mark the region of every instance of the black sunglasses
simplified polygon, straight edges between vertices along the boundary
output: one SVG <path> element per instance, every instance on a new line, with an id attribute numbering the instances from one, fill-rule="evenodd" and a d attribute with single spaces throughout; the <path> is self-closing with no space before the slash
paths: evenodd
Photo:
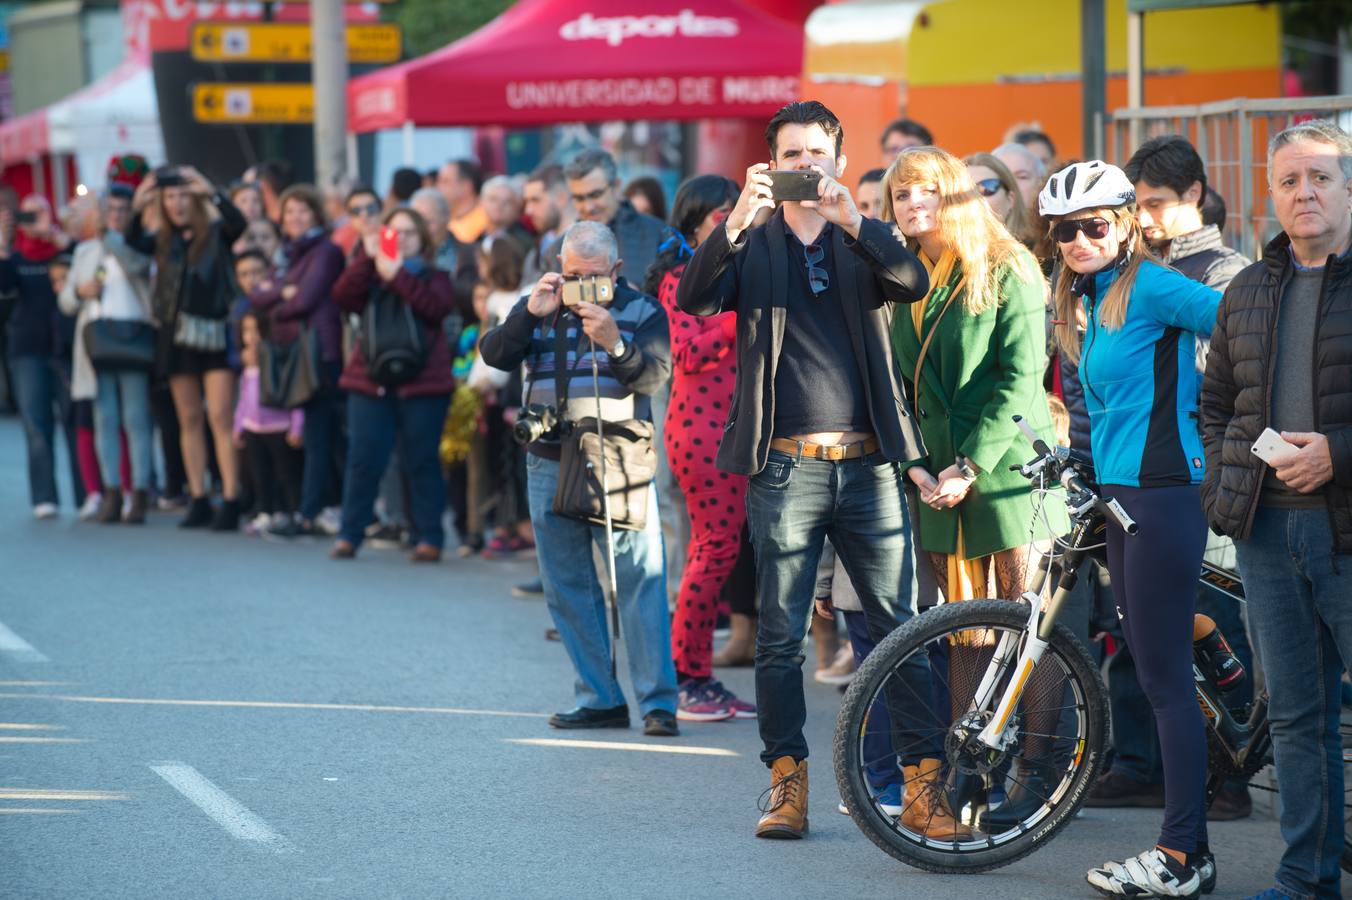
<path id="1" fill-rule="evenodd" d="M 976 182 L 976 186 L 979 193 L 984 197 L 991 197 L 1004 187 L 998 178 L 988 178 Z"/>
<path id="2" fill-rule="evenodd" d="M 1106 237 L 1109 232 L 1111 225 L 1109 221 L 1100 217 L 1089 217 L 1087 218 L 1061 221 L 1054 226 L 1052 233 L 1055 240 L 1059 243 L 1072 243 L 1079 232 L 1083 231 L 1086 237 L 1092 240 L 1098 240 Z"/>
<path id="3" fill-rule="evenodd" d="M 816 244 L 804 245 L 804 252 L 809 284 L 814 296 L 819 296 L 829 288 L 829 275 L 827 270 L 817 265 L 823 261 L 825 254 L 824 247 Z"/>
<path id="4" fill-rule="evenodd" d="M 381 209 L 380 204 L 374 201 L 370 201 L 364 204 L 356 204 L 349 206 L 347 210 L 349 214 L 353 216 L 372 215 L 378 215 Z"/>

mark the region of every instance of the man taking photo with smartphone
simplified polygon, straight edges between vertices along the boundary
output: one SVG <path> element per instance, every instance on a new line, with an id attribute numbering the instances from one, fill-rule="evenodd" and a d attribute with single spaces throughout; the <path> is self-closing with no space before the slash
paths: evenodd
<path id="1" fill-rule="evenodd" d="M 863 603 L 871 638 L 878 642 L 915 612 L 910 521 L 903 493 L 903 473 L 926 456 L 922 439 L 905 401 L 889 337 L 891 304 L 918 302 L 928 291 L 927 273 L 892 226 L 862 216 L 840 179 L 845 169 L 840 120 L 820 102 L 806 101 L 788 104 L 771 119 L 765 134 L 773 162 L 749 167 L 745 187 L 730 215 L 696 251 L 678 287 L 677 303 L 685 312 L 705 316 L 733 310 L 737 315 L 737 386 L 718 456 L 720 469 L 751 476 L 746 503 L 761 603 L 755 672 L 760 733 L 772 784 L 755 834 L 769 838 L 800 838 L 808 831 L 807 745 L 802 732 L 806 716 L 801 673 L 817 568 L 825 537 L 830 538 Z M 932 835 L 954 833 L 955 824 L 936 785 L 939 748 L 921 736 L 923 709 L 889 702 L 896 730 L 906 734 L 907 805 Z M 777 209 L 772 172 L 787 172 L 816 175 L 816 199 L 783 202 Z M 929 697 L 929 669 L 917 661 L 906 674 L 916 697 Z M 765 225 L 752 224 L 762 210 L 774 210 Z"/>
<path id="2" fill-rule="evenodd" d="M 527 297 L 517 303 L 502 325 L 485 333 L 479 349 L 486 364 L 509 371 L 525 363 L 527 376 L 525 406 L 535 421 L 517 421 L 517 432 L 529 431 L 527 470 L 528 500 L 544 591 L 550 612 L 576 673 L 574 709 L 551 716 L 549 725 L 561 729 L 628 728 L 631 719 L 624 693 L 611 668 L 611 640 L 606 623 L 605 595 L 593 562 L 593 542 L 605 554 L 607 540 L 613 542 L 619 616 L 633 686 L 646 735 L 676 736 L 677 684 L 671 649 L 662 543 L 654 488 L 647 486 L 647 513 L 642 530 L 614 531 L 554 512 L 565 441 L 573 425 L 590 416 L 611 423 L 634 419 L 651 422 L 651 394 L 665 383 L 671 371 L 667 318 L 656 300 L 637 291 L 619 273 L 622 263 L 614 234 L 600 222 L 578 221 L 564 233 L 560 253 L 562 273 L 544 274 Z M 606 306 L 573 298 L 574 293 L 600 300 L 608 279 L 614 279 L 613 300 Z"/>

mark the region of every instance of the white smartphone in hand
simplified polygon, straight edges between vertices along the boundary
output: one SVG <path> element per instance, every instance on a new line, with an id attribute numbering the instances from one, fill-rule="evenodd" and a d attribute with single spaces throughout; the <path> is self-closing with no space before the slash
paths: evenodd
<path id="1" fill-rule="evenodd" d="M 1278 432 L 1268 426 L 1258 437 L 1251 448 L 1251 452 L 1271 466 L 1271 459 L 1278 456 L 1296 452 L 1300 449 L 1282 438 Z"/>

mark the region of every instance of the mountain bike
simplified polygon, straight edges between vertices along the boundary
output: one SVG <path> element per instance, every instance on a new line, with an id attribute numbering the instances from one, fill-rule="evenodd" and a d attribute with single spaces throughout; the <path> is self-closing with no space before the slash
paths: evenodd
<path id="1" fill-rule="evenodd" d="M 915 617 L 884 639 L 860 666 L 844 698 L 834 734 L 834 766 L 839 792 L 857 827 L 886 853 L 914 867 L 941 873 L 975 873 L 1008 865 L 1046 844 L 1075 816 L 1099 773 L 1106 747 L 1107 699 L 1098 668 L 1084 643 L 1057 619 L 1089 558 L 1104 560 L 1104 536 L 1110 518 L 1131 536 L 1138 528 L 1121 506 L 1098 495 L 1092 464 L 1082 453 L 1047 446 L 1016 416 L 1037 457 L 1017 469 L 1033 483 L 1036 516 L 1063 491 L 1073 528 L 1041 566 L 1041 585 L 1015 601 L 978 599 L 942 605 Z M 1232 778 L 1250 779 L 1272 761 L 1266 696 L 1261 693 L 1247 709 L 1231 710 L 1203 658 L 1194 654 L 1196 696 L 1207 721 L 1210 771 L 1206 797 L 1208 806 L 1223 783 Z M 909 795 L 899 761 L 937 742 L 942 743 L 947 806 L 970 831 L 937 840 L 906 824 L 880 801 L 882 784 L 902 782 L 904 805 Z M 1204 562 L 1199 580 L 1242 602 L 1242 583 L 1220 567 Z M 903 702 L 923 711 L 924 727 L 902 734 L 892 727 L 893 709 Z M 1011 818 L 990 802 L 998 787 L 1007 787 L 1006 797 L 1024 794 L 1023 812 Z M 1352 872 L 1352 807 L 1345 801 L 1344 869 Z M 929 697 L 914 688 L 915 663 L 927 664 L 931 675 Z M 1344 766 L 1352 769 L 1352 730 L 1344 727 Z M 1042 598 L 1049 583 L 1055 586 L 1046 602 Z"/>

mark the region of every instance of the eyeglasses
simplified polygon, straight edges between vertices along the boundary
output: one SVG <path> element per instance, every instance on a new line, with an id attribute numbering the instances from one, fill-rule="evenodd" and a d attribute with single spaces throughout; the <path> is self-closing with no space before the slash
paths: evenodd
<path id="1" fill-rule="evenodd" d="M 827 270 L 817 265 L 824 260 L 825 248 L 814 243 L 803 246 L 809 284 L 814 296 L 819 296 L 829 288 L 829 275 Z"/>
<path id="2" fill-rule="evenodd" d="M 1112 223 L 1101 217 L 1089 217 L 1087 218 L 1061 221 L 1054 226 L 1052 234 L 1057 243 L 1070 243 L 1074 242 L 1078 233 L 1082 231 L 1089 240 L 1098 240 L 1107 236 Z"/>
<path id="3" fill-rule="evenodd" d="M 377 215 L 381 208 L 378 202 L 371 201 L 364 204 L 356 204 L 347 208 L 348 213 L 353 216 L 370 216 Z"/>
<path id="4" fill-rule="evenodd" d="M 610 186 L 599 188 L 585 194 L 571 194 L 571 198 L 575 204 L 580 204 L 599 200 L 609 192 Z"/>
<path id="5" fill-rule="evenodd" d="M 998 178 L 988 178 L 976 182 L 976 186 L 979 193 L 984 197 L 992 197 L 1004 187 Z"/>

